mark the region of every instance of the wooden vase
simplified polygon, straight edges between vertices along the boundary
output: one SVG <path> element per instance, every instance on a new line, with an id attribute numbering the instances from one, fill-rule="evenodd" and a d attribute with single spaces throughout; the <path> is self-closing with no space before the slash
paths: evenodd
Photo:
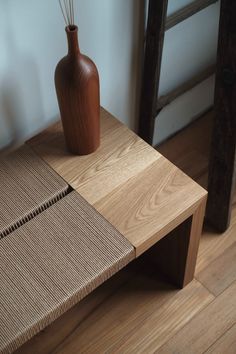
<path id="1" fill-rule="evenodd" d="M 79 155 L 86 155 L 95 151 L 98 147 L 100 143 L 100 104 L 99 77 L 97 69 L 93 61 L 86 56 L 80 53 L 78 41 L 78 30 L 77 26 L 67 26 L 66 31 L 68 42 L 68 53 L 57 65 L 55 72 L 55 85 L 63 127 L 66 144 L 70 152 Z"/>

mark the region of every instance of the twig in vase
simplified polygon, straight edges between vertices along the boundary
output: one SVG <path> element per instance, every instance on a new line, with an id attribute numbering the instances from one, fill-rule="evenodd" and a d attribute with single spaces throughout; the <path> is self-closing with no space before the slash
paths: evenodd
<path id="1" fill-rule="evenodd" d="M 74 26 L 74 0 L 58 0 L 66 26 Z"/>

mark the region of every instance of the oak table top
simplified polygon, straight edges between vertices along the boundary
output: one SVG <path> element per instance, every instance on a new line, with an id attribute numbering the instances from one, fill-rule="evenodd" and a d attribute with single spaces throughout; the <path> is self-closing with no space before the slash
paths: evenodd
<path id="1" fill-rule="evenodd" d="M 61 123 L 59 122 L 51 126 L 27 142 L 39 156 L 51 166 L 57 173 L 92 205 L 127 238 L 135 248 L 137 257 L 195 213 L 199 206 L 206 198 L 207 192 L 179 169 L 101 107 L 101 145 L 95 153 L 85 156 L 76 156 L 71 154 L 66 150 Z"/>

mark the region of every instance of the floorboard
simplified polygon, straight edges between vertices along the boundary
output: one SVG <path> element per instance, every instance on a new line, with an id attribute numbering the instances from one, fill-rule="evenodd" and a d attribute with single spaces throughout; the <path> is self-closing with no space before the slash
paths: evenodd
<path id="1" fill-rule="evenodd" d="M 206 225 L 205 225 L 203 233 L 200 244 L 197 262 L 197 267 L 196 274 L 198 274 L 209 266 L 210 263 L 214 261 L 219 257 L 230 247 L 236 242 L 236 207 L 234 206 L 232 211 L 231 224 L 229 228 L 225 233 L 221 235 L 217 233 Z"/>
<path id="2" fill-rule="evenodd" d="M 210 346 L 236 323 L 236 282 L 235 282 L 227 289 L 202 311 L 201 311 L 181 330 L 163 345 L 161 349 L 155 352 L 159 354 L 176 353 L 186 354 L 193 353 L 193 354 L 204 353 Z"/>
<path id="3" fill-rule="evenodd" d="M 196 278 L 212 293 L 216 296 L 220 295 L 220 294 L 236 280 L 236 242 L 234 242 L 231 247 L 229 247 L 207 267 L 207 271 L 206 269 L 196 275 Z"/>
<path id="4" fill-rule="evenodd" d="M 142 278 L 138 276 L 129 284 L 112 297 L 101 307 L 94 311 L 92 315 L 68 338 L 56 352 L 61 354 L 66 353 L 76 354 L 78 351 L 82 353 L 138 353 L 152 353 L 163 344 L 175 333 L 179 330 L 196 314 L 214 299 L 214 296 L 207 291 L 200 283 L 195 280 L 188 286 L 180 291 L 171 288 L 164 283 L 155 283 L 154 278 L 149 278 L 144 274 Z"/>
<path id="5" fill-rule="evenodd" d="M 206 352 L 206 354 L 235 354 L 236 350 L 236 324 L 235 324 L 216 341 Z"/>

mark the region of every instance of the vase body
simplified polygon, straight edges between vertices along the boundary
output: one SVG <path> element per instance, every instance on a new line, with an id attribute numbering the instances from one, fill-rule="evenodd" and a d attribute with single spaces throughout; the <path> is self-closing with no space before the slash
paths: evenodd
<path id="1" fill-rule="evenodd" d="M 70 152 L 79 155 L 85 155 L 94 152 L 98 147 L 100 143 L 100 104 L 99 77 L 97 69 L 94 63 L 86 56 L 80 53 L 78 42 L 78 28 L 75 26 L 68 26 L 66 30 L 68 42 L 68 53 L 57 65 L 55 72 L 55 84 L 58 101 L 63 127 L 66 144 Z"/>

